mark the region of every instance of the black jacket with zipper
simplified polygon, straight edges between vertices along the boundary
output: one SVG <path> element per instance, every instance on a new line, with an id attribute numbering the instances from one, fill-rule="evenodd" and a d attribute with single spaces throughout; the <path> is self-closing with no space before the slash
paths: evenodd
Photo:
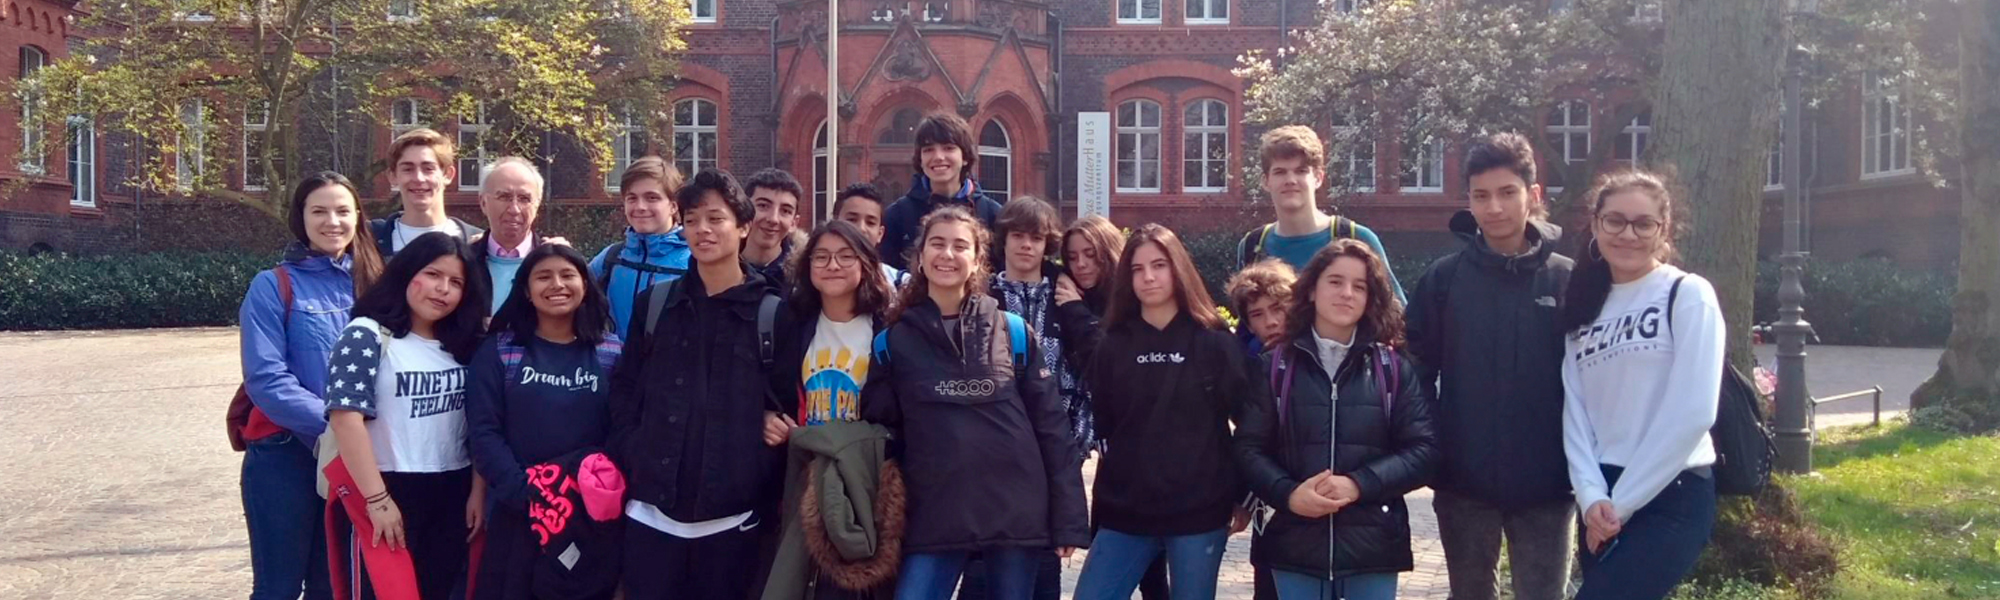
<path id="1" fill-rule="evenodd" d="M 989 230 L 993 229 L 1002 207 L 1001 203 L 984 194 L 972 180 L 966 180 L 971 186 L 962 189 L 963 197 L 950 197 L 932 193 L 928 178 L 922 173 L 917 173 L 908 192 L 885 209 L 883 219 L 884 235 L 878 249 L 883 262 L 900 270 L 911 271 L 911 257 L 905 254 L 922 243 L 915 239 L 923 218 L 938 208 L 948 206 L 964 207 Z"/>
<path id="2" fill-rule="evenodd" d="M 1489 248 L 1471 212 L 1461 211 L 1451 219 L 1450 228 L 1466 245 L 1461 251 L 1438 259 L 1414 286 L 1406 322 L 1411 351 L 1420 364 L 1419 381 L 1439 387 L 1433 387 L 1442 460 L 1434 487 L 1509 511 L 1570 500 L 1571 489 L 1562 439 L 1564 338 L 1556 322 L 1574 261 L 1553 251 L 1562 233 L 1556 225 L 1531 220 L 1526 231 L 1527 253 L 1509 257 Z"/>
<path id="3" fill-rule="evenodd" d="M 1230 423 L 1262 391 L 1232 333 L 1208 329 L 1182 311 L 1163 330 L 1137 318 L 1110 328 L 1088 372 L 1095 385 L 1093 395 L 1100 434 L 1106 442 L 1094 483 L 1094 518 L 1099 526 L 1123 533 L 1144 536 L 1183 536 L 1224 529 L 1244 492 L 1232 444 Z"/>
<path id="4" fill-rule="evenodd" d="M 1331 381 L 1320 364 L 1314 340 L 1293 340 L 1280 350 L 1287 366 L 1281 376 L 1292 378 L 1284 416 L 1280 419 L 1273 394 L 1261 394 L 1252 401 L 1236 434 L 1246 479 L 1253 492 L 1277 510 L 1253 544 L 1251 556 L 1254 565 L 1329 578 L 1368 573 L 1393 573 L 1414 569 L 1408 511 L 1403 495 L 1428 483 L 1438 455 L 1427 389 L 1418 382 L 1411 362 L 1362 331 Z M 1309 519 L 1290 511 L 1289 497 L 1302 482 L 1325 470 L 1352 478 L 1361 493 L 1357 501 L 1326 517 Z M 1386 416 L 1377 375 L 1377 353 L 1384 352 L 1400 364 L 1400 383 Z"/>
<path id="5" fill-rule="evenodd" d="M 674 283 L 657 326 L 657 336 L 645 330 L 645 312 L 661 283 L 640 295 L 624 353 L 610 383 L 611 432 L 609 450 L 627 475 L 628 498 L 651 504 L 676 520 L 692 523 L 774 506 L 781 491 L 784 450 L 764 444 L 764 411 L 777 409 L 772 374 L 764 367 L 758 349 L 756 314 L 763 298 L 776 292 L 745 262 L 741 284 L 710 297 L 696 268 Z M 780 328 L 773 333 L 779 340 L 793 334 Z M 698 472 L 683 466 L 696 460 Z"/>
<path id="6" fill-rule="evenodd" d="M 987 547 L 1087 547 L 1091 540 L 1078 457 L 1071 449 L 1066 416 L 1034 332 L 1030 331 L 1024 364 L 1015 365 L 1003 313 L 992 298 L 974 294 L 960 308 L 958 343 L 944 328 L 941 310 L 927 296 L 904 308 L 899 320 L 882 333 L 889 357 L 875 356 L 863 393 L 863 419 L 891 427 L 903 444 L 902 464 L 908 491 L 908 524 L 904 547 L 906 553 L 966 551 Z"/>

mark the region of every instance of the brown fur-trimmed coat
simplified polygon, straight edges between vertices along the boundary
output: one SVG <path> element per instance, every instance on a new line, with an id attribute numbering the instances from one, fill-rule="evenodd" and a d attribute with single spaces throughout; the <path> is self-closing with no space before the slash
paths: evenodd
<path id="1" fill-rule="evenodd" d="M 831 581 L 842 593 L 831 594 L 839 597 L 891 587 L 900 564 L 905 526 L 906 491 L 901 470 L 887 456 L 888 430 L 877 425 L 860 422 L 819 425 L 795 430 L 790 442 L 786 484 L 784 530 L 761 600 L 804 600 L 816 581 Z"/>

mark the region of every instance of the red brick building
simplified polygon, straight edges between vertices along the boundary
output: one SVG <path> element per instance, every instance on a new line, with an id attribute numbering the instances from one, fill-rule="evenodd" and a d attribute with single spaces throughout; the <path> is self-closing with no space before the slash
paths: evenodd
<path id="1" fill-rule="evenodd" d="M 1318 10 L 1351 10 L 1351 1 L 1270 0 L 868 0 L 842 3 L 837 139 L 827 140 L 825 2 L 819 0 L 692 0 L 694 13 L 680 85 L 659 91 L 673 108 L 670 130 L 650 140 L 636 128 L 617 142 L 620 162 L 649 153 L 671 154 L 684 170 L 717 165 L 742 175 L 769 165 L 787 169 L 817 191 L 830 172 L 844 182 L 866 180 L 899 194 L 912 178 L 911 126 L 926 111 L 950 111 L 968 119 L 980 141 L 980 185 L 998 197 L 1033 194 L 1073 206 L 1078 112 L 1103 111 L 1113 114 L 1113 218 L 1128 225 L 1155 219 L 1187 227 L 1236 222 L 1261 208 L 1248 202 L 1241 174 L 1256 130 L 1243 123 L 1245 82 L 1231 74 L 1239 54 L 1281 47 L 1285 31 L 1309 25 Z M 1823 104 L 1808 117 L 1806 172 L 1811 248 L 1824 259 L 1886 256 L 1911 265 L 1938 266 L 1957 257 L 1956 191 L 1932 187 L 1914 168 L 1909 114 L 1893 97 L 1857 83 L 1850 97 Z M 146 247 L 138 205 L 161 201 L 122 184 L 140 144 L 94 135 L 86 124 L 71 131 L 65 154 L 42 161 L 4 161 L 0 202 L 0 247 L 93 251 Z M 1337 158 L 1330 169 L 1362 190 L 1339 199 L 1340 209 L 1382 231 L 1391 245 L 1415 251 L 1449 242 L 1441 227 L 1463 196 L 1456 143 L 1407 148 L 1386 142 Z M 302 132 L 304 158 L 311 166 L 361 174 L 400 129 L 427 125 L 471 142 L 488 122 L 485 115 L 431 115 L 431 99 L 415 96 L 378 107 L 313 106 L 334 115 L 334 128 Z M 0 20 L 0 43 L 19 48 L 10 75 L 67 55 L 76 4 L 60 0 L 8 0 Z M 1620 108 L 1552 97 L 1544 132 L 1573 161 L 1597 144 L 1616 144 L 1615 161 L 1642 154 L 1650 136 L 1650 116 L 1641 115 L 1611 139 L 1593 139 L 1590 125 Z M 605 202 L 616 183 L 580 157 L 576 143 L 552 135 L 544 142 L 554 202 Z M 461 210 L 475 202 L 481 150 L 461 152 L 461 180 L 450 199 Z M 212 143 L 252 145 L 261 126 L 254 119 L 213 134 Z M 22 148 L 18 107 L 0 113 L 0 150 Z M 1765 252 L 1777 248 L 1780 196 L 1775 185 L 1767 196 Z M 229 185 L 254 188 L 238 164 Z M 383 198 L 389 186 L 378 176 L 368 194 Z M 838 145 L 838 164 L 826 165 L 828 143 Z M 234 107 L 196 105 L 185 110 L 240 110 Z"/>

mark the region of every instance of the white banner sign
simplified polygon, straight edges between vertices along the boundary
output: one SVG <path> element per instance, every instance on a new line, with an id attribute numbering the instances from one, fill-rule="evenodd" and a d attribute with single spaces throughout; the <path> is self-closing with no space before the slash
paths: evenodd
<path id="1" fill-rule="evenodd" d="M 1078 117 L 1077 179 L 1078 193 L 1078 217 L 1097 215 L 1109 218 L 1111 183 L 1111 114 L 1107 112 L 1079 112 Z"/>

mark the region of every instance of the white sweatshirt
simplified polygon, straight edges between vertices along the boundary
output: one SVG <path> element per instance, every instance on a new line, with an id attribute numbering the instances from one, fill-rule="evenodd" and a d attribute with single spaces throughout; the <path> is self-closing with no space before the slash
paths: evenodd
<path id="1" fill-rule="evenodd" d="M 1598 501 L 1611 500 L 1621 522 L 1628 520 L 1685 470 L 1714 464 L 1715 456 L 1708 432 L 1716 418 L 1725 349 L 1724 321 L 1714 289 L 1708 281 L 1667 264 L 1632 282 L 1613 285 L 1596 322 L 1568 334 L 1562 374 L 1565 389 L 1564 443 L 1571 480 L 1579 507 L 1586 510 Z M 1624 467 L 1615 488 L 1606 484 L 1599 465 Z M 1669 324 L 1667 303 L 1675 279 L 1682 279 Z"/>

